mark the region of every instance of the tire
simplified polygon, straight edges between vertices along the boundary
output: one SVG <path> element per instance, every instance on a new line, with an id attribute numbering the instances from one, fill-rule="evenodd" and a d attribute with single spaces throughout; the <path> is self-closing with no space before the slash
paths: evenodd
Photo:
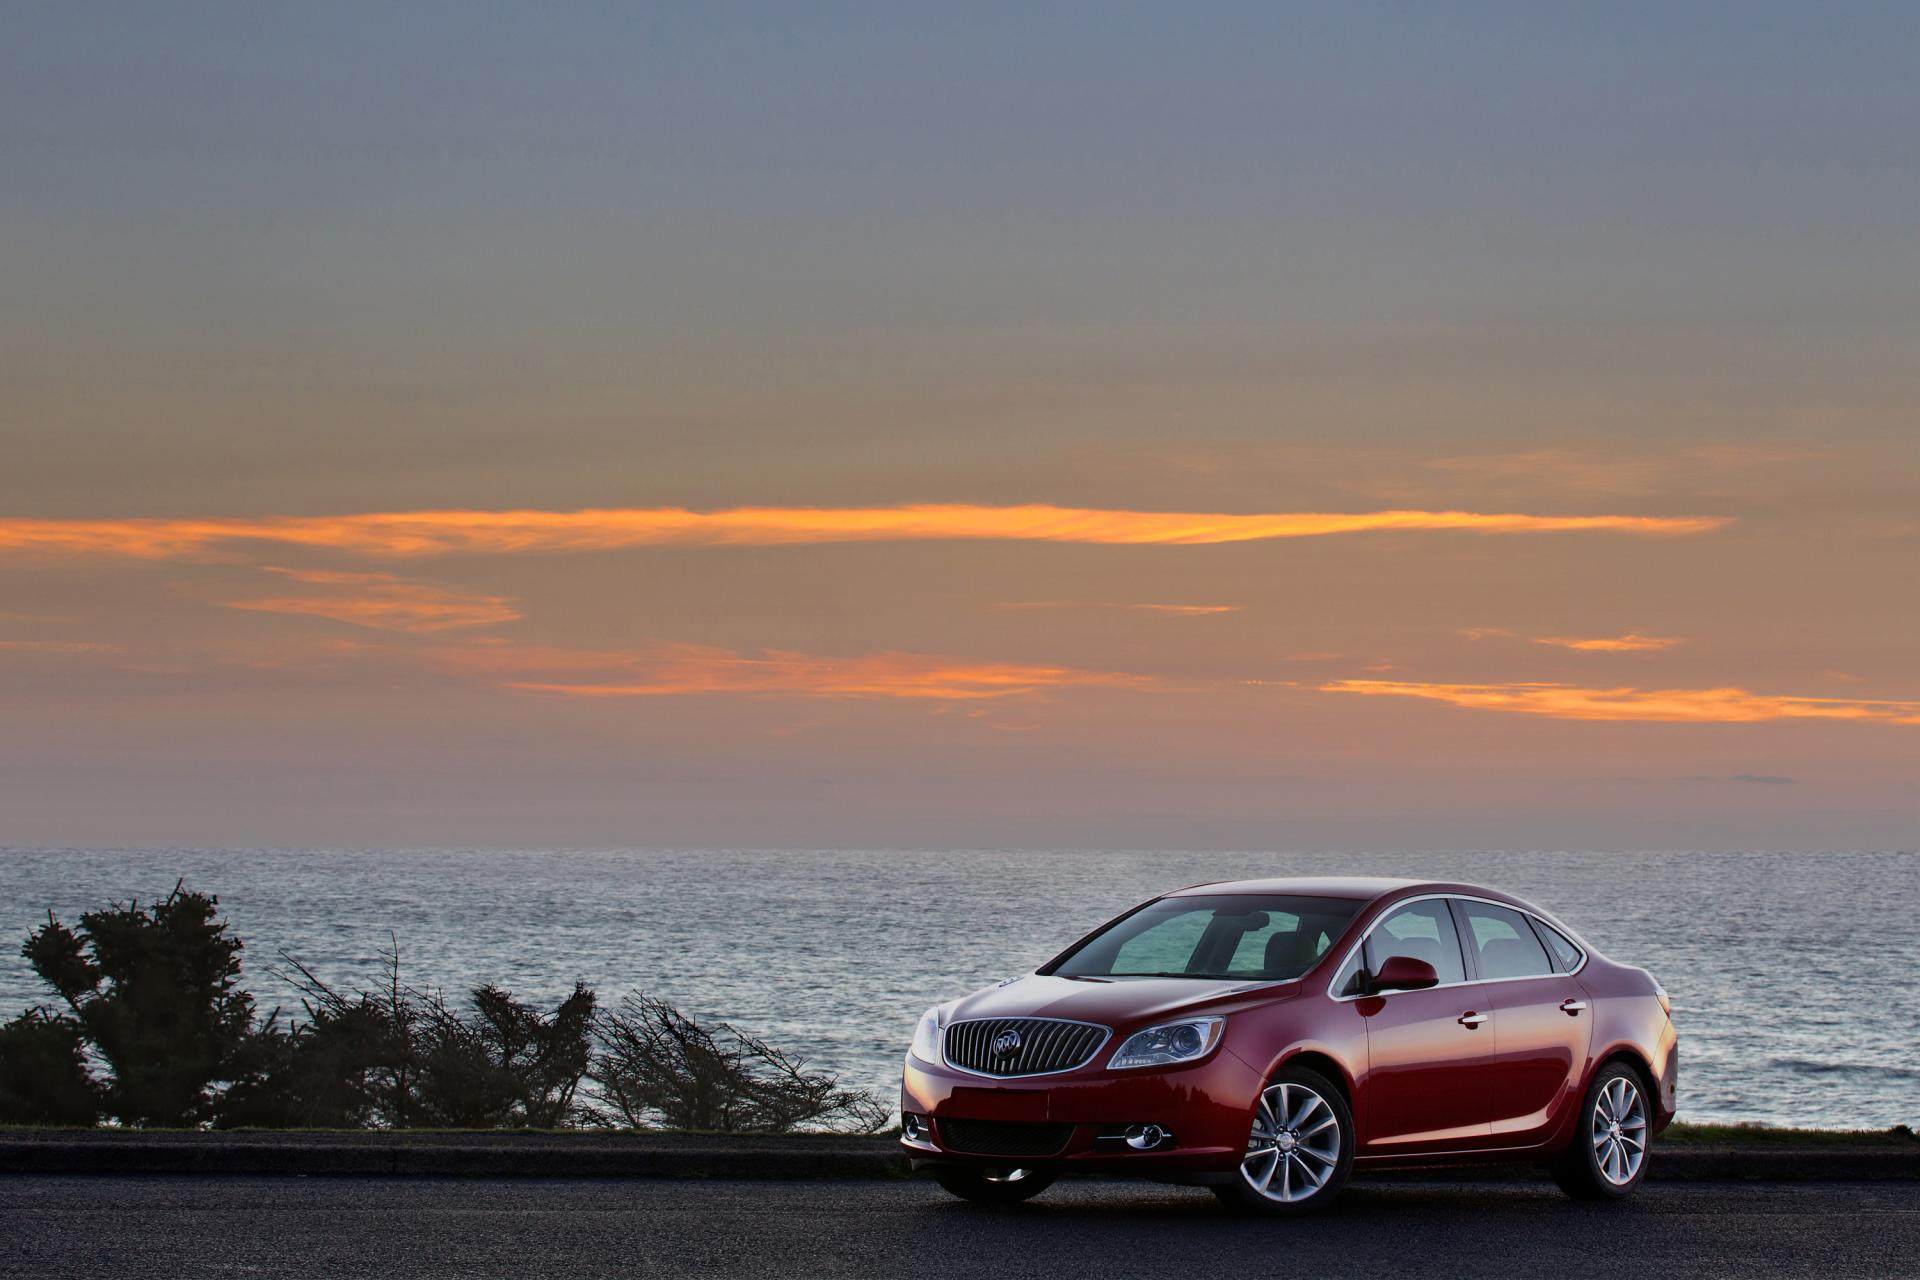
<path id="1" fill-rule="evenodd" d="M 936 1179 L 943 1189 L 960 1198 L 977 1203 L 1006 1205 L 1023 1202 L 1038 1195 L 1049 1187 L 1056 1178 L 1053 1174 L 1037 1170 L 1020 1168 L 1000 1169 L 981 1169 L 954 1167 L 943 1167 L 936 1172 Z"/>
<path id="2" fill-rule="evenodd" d="M 1278 1216 L 1291 1216 L 1321 1210 L 1336 1197 L 1350 1175 L 1357 1141 L 1351 1114 L 1342 1092 L 1320 1074 L 1301 1068 L 1283 1068 L 1268 1082 L 1254 1106 L 1245 1156 L 1231 1183 L 1211 1188 L 1221 1201 L 1237 1211 Z"/>
<path id="3" fill-rule="evenodd" d="M 1619 1200 L 1631 1195 L 1645 1178 L 1651 1135 L 1648 1085 L 1638 1071 L 1616 1061 L 1598 1071 L 1583 1098 L 1573 1140 L 1551 1167 L 1554 1180 L 1570 1197 L 1582 1200 Z"/>

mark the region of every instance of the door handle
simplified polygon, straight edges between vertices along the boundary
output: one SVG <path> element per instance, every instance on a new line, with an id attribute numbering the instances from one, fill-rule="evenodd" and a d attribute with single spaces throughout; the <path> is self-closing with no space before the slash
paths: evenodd
<path id="1" fill-rule="evenodd" d="M 1588 1002 L 1575 998 L 1569 998 L 1560 1003 L 1559 1008 L 1570 1016 L 1576 1016 L 1582 1011 L 1588 1008 Z"/>
<path id="2" fill-rule="evenodd" d="M 1491 1018 L 1489 1014 L 1474 1012 L 1469 1012 L 1456 1019 L 1460 1024 L 1471 1029 L 1477 1028 L 1482 1023 Z"/>

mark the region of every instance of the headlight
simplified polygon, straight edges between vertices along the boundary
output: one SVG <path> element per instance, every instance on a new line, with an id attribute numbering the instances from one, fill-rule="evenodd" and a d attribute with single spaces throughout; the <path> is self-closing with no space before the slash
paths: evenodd
<path id="1" fill-rule="evenodd" d="M 1158 1025 L 1133 1034 L 1118 1049 L 1108 1063 L 1109 1069 L 1120 1069 L 1175 1065 L 1200 1060 L 1218 1045 L 1224 1030 L 1224 1016 L 1207 1016 Z"/>
<path id="2" fill-rule="evenodd" d="M 941 1061 L 939 1007 L 930 1008 L 922 1015 L 912 1040 L 911 1053 L 926 1063 L 938 1065 Z"/>

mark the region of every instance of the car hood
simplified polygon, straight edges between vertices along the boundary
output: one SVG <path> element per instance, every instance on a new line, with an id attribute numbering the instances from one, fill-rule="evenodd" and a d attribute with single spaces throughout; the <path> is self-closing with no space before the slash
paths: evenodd
<path id="1" fill-rule="evenodd" d="M 1278 983 L 1261 981 L 1163 978 L 1089 980 L 1030 974 L 981 990 L 954 1002 L 944 1010 L 944 1022 L 1007 1017 L 1044 1017 L 1085 1021 L 1116 1027 L 1135 1025 L 1196 1012 L 1229 1009 L 1254 997 L 1264 1004 L 1298 994 L 1299 982 Z"/>

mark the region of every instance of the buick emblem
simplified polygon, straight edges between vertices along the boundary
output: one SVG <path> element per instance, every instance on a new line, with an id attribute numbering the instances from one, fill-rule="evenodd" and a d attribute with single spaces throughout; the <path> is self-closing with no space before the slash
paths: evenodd
<path id="1" fill-rule="evenodd" d="M 1018 1030 L 1009 1028 L 996 1035 L 991 1044 L 992 1050 L 996 1056 L 1008 1056 L 1018 1051 L 1022 1044 L 1022 1038 Z"/>

